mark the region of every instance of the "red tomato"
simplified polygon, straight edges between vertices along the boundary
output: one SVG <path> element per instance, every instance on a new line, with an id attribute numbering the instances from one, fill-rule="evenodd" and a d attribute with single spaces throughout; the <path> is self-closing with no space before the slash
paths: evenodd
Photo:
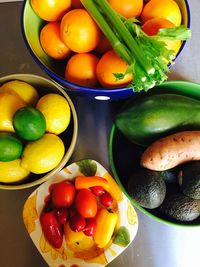
<path id="1" fill-rule="evenodd" d="M 83 230 L 84 234 L 87 236 L 92 236 L 94 235 L 94 231 L 96 226 L 96 220 L 93 218 L 89 218 L 87 219 L 86 220 L 86 225 L 84 229 Z"/>
<path id="2" fill-rule="evenodd" d="M 101 186 L 94 186 L 90 188 L 94 195 L 99 196 L 103 195 L 105 192 L 104 188 Z"/>
<path id="3" fill-rule="evenodd" d="M 53 188 L 51 197 L 53 205 L 56 207 L 70 207 L 74 201 L 76 192 L 74 185 L 72 183 L 65 181 L 60 183 L 59 183 Z"/>
<path id="4" fill-rule="evenodd" d="M 79 191 L 76 197 L 75 203 L 77 211 L 85 218 L 92 218 L 96 215 L 97 211 L 97 201 L 95 197 L 89 189 L 83 189 Z"/>
<path id="5" fill-rule="evenodd" d="M 100 199 L 100 203 L 106 207 L 108 207 L 112 205 L 113 199 L 111 195 L 107 192 L 106 193 L 102 195 Z"/>
<path id="6" fill-rule="evenodd" d="M 82 231 L 85 227 L 86 225 L 86 221 L 84 217 L 79 214 L 75 214 L 70 218 L 69 223 L 70 227 L 73 231 L 78 232 Z"/>
<path id="7" fill-rule="evenodd" d="M 56 210 L 56 216 L 58 220 L 59 223 L 64 225 L 67 221 L 69 216 L 69 213 L 67 209 L 65 208 L 60 208 Z"/>

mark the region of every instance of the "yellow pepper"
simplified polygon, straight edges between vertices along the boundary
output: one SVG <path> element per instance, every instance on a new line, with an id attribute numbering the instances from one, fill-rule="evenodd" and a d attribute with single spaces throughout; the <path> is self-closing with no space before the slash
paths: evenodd
<path id="1" fill-rule="evenodd" d="M 67 222 L 64 226 L 64 232 L 66 243 L 73 243 L 71 244 L 78 242 L 80 242 L 84 237 L 85 236 L 83 232 L 82 231 L 80 232 L 76 232 L 72 230 L 71 229 L 68 223 Z"/>
<path id="2" fill-rule="evenodd" d="M 117 213 L 113 213 L 108 211 L 107 209 L 101 209 L 98 213 L 96 217 L 96 226 L 94 234 L 94 240 L 98 247 L 101 248 L 105 247 L 109 242 L 111 239 L 115 229 L 115 227 L 117 223 L 118 217 Z"/>

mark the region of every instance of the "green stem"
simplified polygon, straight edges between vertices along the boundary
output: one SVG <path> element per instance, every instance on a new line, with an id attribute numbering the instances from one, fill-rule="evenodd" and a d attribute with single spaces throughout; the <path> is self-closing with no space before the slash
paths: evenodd
<path id="1" fill-rule="evenodd" d="M 122 58 L 130 65 L 132 62 L 132 57 L 131 57 L 129 52 L 122 42 L 120 41 L 110 27 L 104 18 L 95 5 L 93 0 L 81 0 L 81 2 L 83 5 L 88 11 L 95 21 L 99 27 L 103 32 L 109 41 L 110 41 L 111 45 L 118 55 Z"/>
<path id="2" fill-rule="evenodd" d="M 98 4 L 99 6 L 109 19 L 116 31 L 119 35 L 122 38 L 129 49 L 134 55 L 137 61 L 145 71 L 149 74 L 153 74 L 155 70 L 150 63 L 143 55 L 143 53 L 133 37 L 124 24 L 121 20 L 117 13 L 112 9 L 106 0 L 102 0 L 100 1 L 95 1 L 97 6 Z"/>

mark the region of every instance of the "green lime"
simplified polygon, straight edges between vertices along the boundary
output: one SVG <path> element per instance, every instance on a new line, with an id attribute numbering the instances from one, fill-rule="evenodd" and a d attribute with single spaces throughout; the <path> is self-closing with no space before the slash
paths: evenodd
<path id="1" fill-rule="evenodd" d="M 36 109 L 32 107 L 25 107 L 18 109 L 15 113 L 13 119 L 13 124 L 15 131 L 19 136 L 25 140 L 29 141 L 33 141 L 39 139 L 44 135 L 46 128 L 46 123 L 44 115 L 37 109 Z"/>
<path id="2" fill-rule="evenodd" d="M 11 133 L 0 133 L 0 161 L 3 162 L 11 161 L 17 159 L 21 156 L 23 149 L 23 145 L 21 141 Z"/>

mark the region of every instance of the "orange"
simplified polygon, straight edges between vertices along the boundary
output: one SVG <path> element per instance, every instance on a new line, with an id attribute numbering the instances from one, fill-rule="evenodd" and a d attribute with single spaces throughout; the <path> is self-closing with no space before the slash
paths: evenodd
<path id="1" fill-rule="evenodd" d="M 85 86 L 97 86 L 96 68 L 99 60 L 98 57 L 90 53 L 79 53 L 81 54 L 76 54 L 71 57 L 67 63 L 65 73 L 65 78 L 70 82 Z"/>
<path id="2" fill-rule="evenodd" d="M 84 8 L 81 2 L 79 1 L 81 0 L 71 0 L 72 9 Z"/>
<path id="3" fill-rule="evenodd" d="M 61 37 L 62 39 L 69 48 L 73 51 L 79 53 L 84 53 L 89 52 L 96 48 L 96 47 L 100 40 L 101 36 L 101 32 L 97 25 L 86 10 L 84 9 L 74 9 L 69 12 L 65 15 L 64 16 L 61 21 Z"/>
<path id="4" fill-rule="evenodd" d="M 60 34 L 60 23 L 56 22 L 49 22 L 43 27 L 40 33 L 40 39 L 41 45 L 46 54 L 51 57 L 55 59 L 63 59 L 67 57 L 70 53 L 71 51 L 61 39 Z"/>
<path id="5" fill-rule="evenodd" d="M 102 34 L 102 36 L 99 43 L 96 48 L 95 51 L 98 55 L 102 55 L 108 51 L 108 50 L 112 49 L 112 47 L 108 39 Z"/>
<path id="6" fill-rule="evenodd" d="M 179 7 L 177 3 L 173 0 L 150 0 L 144 7 L 142 12 L 141 15 L 141 19 L 143 23 L 148 20 L 152 18 L 163 18 L 167 19 L 177 26 L 180 26 L 182 18 L 181 12 Z"/>
<path id="7" fill-rule="evenodd" d="M 132 80 L 132 78 L 133 78 L 131 74 L 126 74 L 124 78 L 120 80 L 117 81 L 114 75 L 114 73 L 125 73 L 129 66 L 129 65 L 114 52 L 114 50 L 110 50 L 104 54 L 99 61 L 97 65 L 97 69 L 96 71 L 98 80 L 103 87 L 115 87 L 129 84 Z"/>
<path id="8" fill-rule="evenodd" d="M 31 0 L 31 5 L 33 9 L 38 16 L 44 20 L 49 21 L 57 21 L 61 19 L 64 14 L 70 10 L 71 6 L 71 0 Z"/>
<path id="9" fill-rule="evenodd" d="M 173 23 L 166 19 L 160 18 L 154 18 L 145 22 L 142 27 L 143 31 L 147 34 L 151 36 L 154 35 L 156 35 L 161 28 L 172 28 L 176 26 Z M 174 50 L 175 54 L 177 54 L 179 50 L 181 45 L 181 41 L 179 40 L 166 40 L 164 41 L 166 45 L 169 50 Z"/>
<path id="10" fill-rule="evenodd" d="M 127 18 L 136 17 L 137 17 L 141 14 L 143 7 L 143 0 L 125 0 L 121 1 L 117 0 L 108 0 L 109 4 L 111 5 L 113 9 L 117 11 L 118 13 Z"/>

